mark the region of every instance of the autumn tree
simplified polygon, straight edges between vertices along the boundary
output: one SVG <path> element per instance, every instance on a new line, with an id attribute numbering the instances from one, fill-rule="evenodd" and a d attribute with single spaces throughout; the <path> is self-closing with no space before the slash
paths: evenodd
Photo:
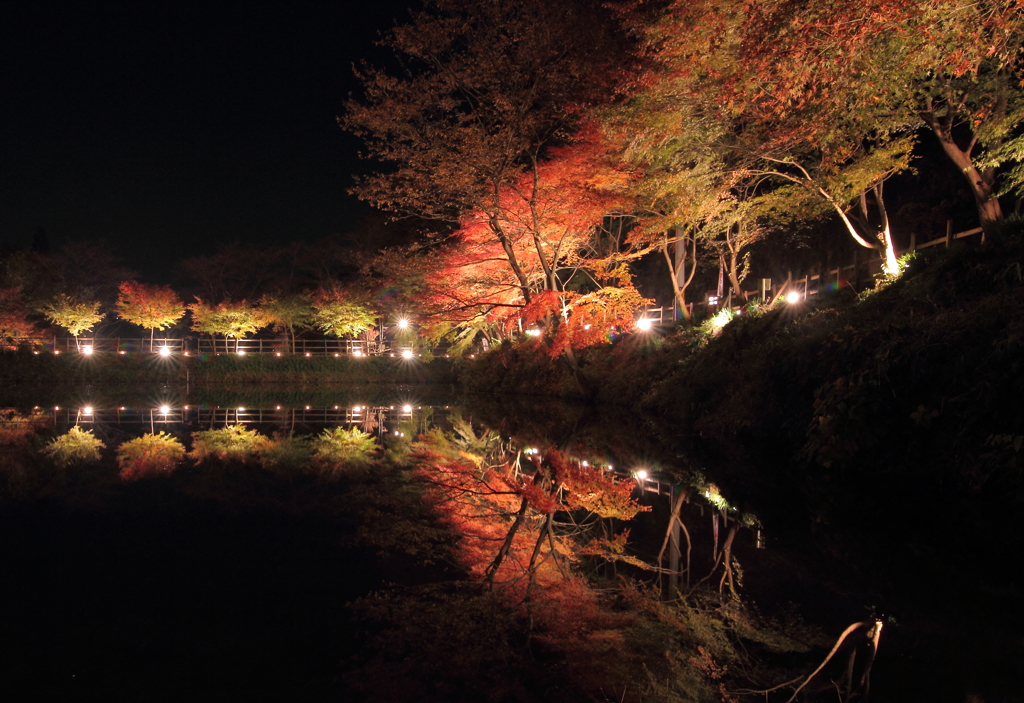
<path id="1" fill-rule="evenodd" d="M 207 304 L 197 297 L 196 302 L 187 306 L 192 318 L 191 328 L 196 332 L 209 334 L 212 340 L 216 335 L 236 339 L 236 350 L 238 339 L 254 332 L 269 324 L 263 314 L 246 301 L 234 302 L 227 300 L 215 305 Z"/>
<path id="2" fill-rule="evenodd" d="M 340 337 L 355 337 L 373 328 L 376 322 L 376 313 L 367 305 L 360 302 L 351 294 L 338 290 L 317 290 L 312 297 L 313 312 L 312 316 L 313 326 L 325 333 Z"/>
<path id="3" fill-rule="evenodd" d="M 185 315 L 185 307 L 176 293 L 168 286 L 145 285 L 134 281 L 126 281 L 119 286 L 119 295 L 115 308 L 118 316 L 151 332 L 150 344 L 152 349 L 155 331 L 168 329 Z"/>
<path id="4" fill-rule="evenodd" d="M 751 16 L 770 3 L 708 2 L 674 2 L 647 31 L 649 60 L 647 77 L 611 121 L 623 138 L 625 155 L 646 170 L 640 188 L 653 221 L 665 232 L 674 226 L 704 238 L 729 275 L 732 289 L 739 289 L 741 250 L 768 232 L 756 219 L 776 220 L 813 217 L 829 213 L 837 215 L 857 244 L 880 251 L 886 270 L 896 270 L 895 250 L 882 194 L 883 181 L 907 167 L 912 143 L 906 118 L 882 109 L 859 91 L 864 87 L 850 80 L 838 80 L 823 90 L 832 90 L 836 98 L 819 100 L 811 94 L 781 106 L 767 103 L 763 96 L 773 94 L 773 81 L 799 81 L 800 68 L 774 54 L 776 45 L 751 32 Z M 869 217 L 869 203 L 878 211 L 878 218 Z M 656 233 L 660 229 L 649 224 L 646 231 Z"/>
<path id="5" fill-rule="evenodd" d="M 296 347 L 296 330 L 311 328 L 315 322 L 315 313 L 310 296 L 302 293 L 277 296 L 264 295 L 259 302 L 259 308 L 267 322 L 272 325 L 276 331 L 283 332 L 288 335 L 290 349 L 294 354 Z"/>
<path id="6" fill-rule="evenodd" d="M 40 332 L 35 324 L 27 316 L 20 286 L 8 288 L 0 288 L 0 342 L 4 343 L 17 344 L 19 339 L 27 337 L 38 336 Z"/>
<path id="7" fill-rule="evenodd" d="M 934 134 L 946 155 L 967 180 L 983 227 L 1002 218 L 998 166 L 1021 161 L 1024 139 L 1017 129 L 1024 111 L 1024 91 L 1020 90 L 1021 48 L 1024 37 L 1024 6 L 1002 0 L 874 0 L 854 6 L 816 0 L 807 3 L 755 2 L 744 26 L 741 55 L 760 82 L 751 85 L 753 99 L 764 113 L 784 118 L 805 111 L 810 104 L 836 118 L 854 116 L 881 133 L 894 121 L 914 127 L 923 126 Z M 1023 185 L 1020 168 L 1011 169 L 1003 189 Z"/>
<path id="8" fill-rule="evenodd" d="M 355 192 L 380 208 L 393 212 L 462 223 L 467 217 L 501 247 L 503 259 L 524 301 L 529 302 L 534 291 L 556 285 L 549 257 L 535 225 L 525 233 L 544 278 L 533 280 L 516 232 L 509 229 L 508 203 L 514 203 L 528 210 L 537 203 L 536 192 L 546 154 L 577 127 L 580 107 L 604 99 L 612 86 L 610 69 L 622 54 L 603 5 L 585 0 L 561 3 L 528 0 L 511 4 L 497 0 L 431 0 L 408 24 L 394 29 L 382 43 L 394 52 L 401 68 L 397 71 L 365 66 L 357 71 L 365 89 L 362 99 L 349 101 L 342 125 L 365 140 L 368 156 L 382 162 L 388 169 L 361 181 Z"/>
<path id="9" fill-rule="evenodd" d="M 77 301 L 62 293 L 42 309 L 43 313 L 51 322 L 65 328 L 76 340 L 76 345 L 80 347 L 79 335 L 92 329 L 104 317 L 99 311 L 100 305 L 99 301 Z"/>

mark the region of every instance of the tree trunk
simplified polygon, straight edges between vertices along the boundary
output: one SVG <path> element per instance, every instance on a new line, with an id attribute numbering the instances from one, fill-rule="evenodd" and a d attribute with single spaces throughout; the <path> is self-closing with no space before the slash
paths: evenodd
<path id="1" fill-rule="evenodd" d="M 485 575 L 485 582 L 489 588 L 493 588 L 495 576 L 504 559 L 507 555 L 512 545 L 514 538 L 525 518 L 529 505 L 528 500 L 524 497 L 514 520 L 497 555 L 488 566 Z"/>
<path id="2" fill-rule="evenodd" d="M 977 136 L 973 135 L 968 149 L 962 149 L 955 141 L 952 134 L 952 116 L 939 117 L 930 105 L 929 109 L 920 113 L 923 120 L 937 137 L 944 152 L 967 180 L 975 201 L 981 227 L 987 229 L 992 224 L 1003 219 L 1002 209 L 995 194 L 995 175 L 992 169 L 979 171 L 973 162 L 971 154 L 977 141 Z"/>

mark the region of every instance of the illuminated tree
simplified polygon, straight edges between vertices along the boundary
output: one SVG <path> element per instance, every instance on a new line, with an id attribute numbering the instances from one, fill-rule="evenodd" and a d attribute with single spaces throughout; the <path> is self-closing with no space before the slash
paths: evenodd
<path id="1" fill-rule="evenodd" d="M 289 339 L 291 352 L 295 353 L 296 341 L 296 330 L 311 328 L 315 323 L 315 314 L 310 297 L 304 293 L 280 296 L 263 296 L 259 302 L 259 308 L 267 322 L 273 325 L 276 331 L 287 333 Z"/>
<path id="2" fill-rule="evenodd" d="M 327 334 L 331 334 L 337 337 L 354 337 L 373 327 L 376 321 L 376 315 L 374 311 L 348 294 L 338 290 L 317 290 L 312 297 L 314 326 Z"/>
<path id="3" fill-rule="evenodd" d="M 650 235 L 676 228 L 707 242 L 729 275 L 732 288 L 738 289 L 743 248 L 768 232 L 755 221 L 759 217 L 773 220 L 814 217 L 831 212 L 838 216 L 856 243 L 880 251 L 886 269 L 894 270 L 897 264 L 881 187 L 886 179 L 907 167 L 912 146 L 907 117 L 880 106 L 863 94 L 863 85 L 843 76 L 822 90 L 831 91 L 829 100 L 801 94 L 799 100 L 780 106 L 766 104 L 763 95 L 774 95 L 773 81 L 799 83 L 804 75 L 797 58 L 786 60 L 776 52 L 783 41 L 773 42 L 751 31 L 751 17 L 771 3 L 708 2 L 674 2 L 661 19 L 647 30 L 652 58 L 648 76 L 612 121 L 625 145 L 625 154 L 646 171 L 639 189 L 651 214 L 644 228 Z M 869 216 L 869 204 L 879 213 L 873 222 Z"/>
<path id="4" fill-rule="evenodd" d="M 150 343 L 152 348 L 155 331 L 168 329 L 185 315 L 185 307 L 175 292 L 166 286 L 149 286 L 133 281 L 126 281 L 119 286 L 119 296 L 115 307 L 118 317 L 151 331 Z"/>
<path id="5" fill-rule="evenodd" d="M 37 336 L 41 333 L 35 324 L 27 318 L 20 286 L 10 288 L 0 288 L 0 342 L 8 342 L 14 344 L 21 338 Z"/>
<path id="6" fill-rule="evenodd" d="M 741 54 L 755 80 L 747 81 L 748 94 L 764 114 L 781 120 L 806 112 L 809 105 L 826 112 L 838 125 L 851 119 L 882 133 L 895 121 L 914 128 L 922 124 L 934 133 L 947 156 L 968 181 L 983 227 L 1002 218 L 996 166 L 1021 159 L 1024 139 L 1017 128 L 1024 113 L 1024 93 L 1021 89 L 1021 49 L 1024 38 L 1024 8 L 1020 3 L 996 0 L 874 0 L 854 6 L 816 0 L 807 3 L 755 2 L 744 27 Z M 1009 172 L 1006 187 L 1021 187 L 1024 173 L 1018 166 Z M 825 134 L 825 121 L 818 134 Z"/>
<path id="7" fill-rule="evenodd" d="M 95 301 L 87 302 L 78 302 L 65 295 L 61 294 L 52 302 L 43 308 L 44 315 L 55 324 L 65 328 L 76 340 L 76 345 L 79 344 L 79 335 L 92 329 L 104 317 L 99 311 L 100 303 Z"/>
<path id="8" fill-rule="evenodd" d="M 366 141 L 368 155 L 385 163 L 390 168 L 359 183 L 356 193 L 385 210 L 468 225 L 493 240 L 502 249 L 501 265 L 507 267 L 522 300 L 528 303 L 538 283 L 522 256 L 528 242 L 541 272 L 540 289 L 555 286 L 551 256 L 535 223 L 517 231 L 508 227 L 521 216 L 508 214 L 510 203 L 528 210 L 537 203 L 536 191 L 548 148 L 559 145 L 578 125 L 580 107 L 598 101 L 610 93 L 612 68 L 621 52 L 604 7 L 598 3 L 553 3 L 537 0 L 510 3 L 499 0 L 431 0 L 410 24 L 396 28 L 383 42 L 397 55 L 403 69 L 395 74 L 379 68 L 361 67 L 364 98 L 349 103 L 341 124 Z"/>
<path id="9" fill-rule="evenodd" d="M 265 326 L 269 323 L 261 312 L 249 305 L 247 301 L 233 302 L 229 300 L 215 305 L 208 305 L 197 297 L 196 302 L 187 306 L 192 318 L 191 328 L 197 332 L 209 334 L 212 338 L 216 335 L 235 339 L 237 349 L 237 339 L 253 333 Z"/>

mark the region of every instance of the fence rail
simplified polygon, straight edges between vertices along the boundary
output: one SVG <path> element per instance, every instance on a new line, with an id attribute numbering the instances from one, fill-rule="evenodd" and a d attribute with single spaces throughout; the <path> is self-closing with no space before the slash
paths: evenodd
<path id="1" fill-rule="evenodd" d="M 877 256 L 861 257 L 859 250 L 855 250 L 852 263 L 827 270 L 823 273 L 807 274 L 801 277 L 789 277 L 785 283 L 778 283 L 766 278 L 762 279 L 760 289 L 755 291 L 742 290 L 742 301 L 735 301 L 729 291 L 721 301 L 715 292 L 709 292 L 699 301 L 687 304 L 687 314 L 692 315 L 695 309 L 713 310 L 725 307 L 737 308 L 737 302 L 741 305 L 754 300 L 774 300 L 784 288 L 796 292 L 804 298 L 820 294 L 833 287 L 850 286 L 858 290 L 862 283 L 881 273 L 881 259 Z M 944 244 L 948 247 L 956 240 L 979 236 L 979 241 L 985 241 L 984 231 L 979 227 L 956 233 L 952 232 L 952 224 L 948 221 L 946 235 L 917 244 L 916 235 L 912 234 L 910 246 L 902 251 L 897 251 L 897 255 Z M 679 319 L 679 310 L 677 306 L 649 307 L 642 310 L 639 317 L 655 324 L 667 324 Z"/>
<path id="2" fill-rule="evenodd" d="M 414 351 L 414 347 L 409 344 L 393 345 L 390 340 L 368 342 L 361 340 L 331 339 L 298 339 L 293 343 L 277 338 L 224 339 L 194 338 L 150 338 L 92 337 L 67 338 L 55 337 L 25 337 L 15 340 L 18 345 L 40 352 L 97 354 L 101 353 L 178 355 L 185 354 L 292 354 L 308 356 L 321 355 L 350 355 L 355 357 L 402 353 L 407 350 Z"/>

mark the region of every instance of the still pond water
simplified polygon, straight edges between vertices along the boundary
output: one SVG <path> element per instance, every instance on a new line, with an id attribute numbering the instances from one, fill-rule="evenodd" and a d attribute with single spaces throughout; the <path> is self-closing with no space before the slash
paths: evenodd
<path id="1" fill-rule="evenodd" d="M 6 643 L 0 677 L 11 689 L 45 701 L 100 695 L 112 700 L 270 699 L 336 699 L 339 677 L 355 646 L 347 603 L 406 575 L 402 559 L 384 559 L 360 541 L 348 505 L 329 483 L 284 479 L 253 471 L 217 476 L 187 467 L 164 479 L 122 484 L 110 450 L 99 465 L 55 472 L 21 464 L 14 446 L 0 447 L 4 494 L 0 495 L 1 641 Z M 963 700 L 967 692 L 985 692 L 991 700 L 1014 700 L 1013 664 L 1022 646 L 1020 593 L 994 591 L 963 575 L 976 569 L 963 555 L 945 548 L 940 515 L 908 504 L 896 515 L 891 501 L 854 506 L 862 521 L 835 520 L 836 512 L 785 476 L 785 459 L 735 447 L 696 447 L 660 420 L 530 398 L 510 402 L 450 397 L 441 391 L 395 387 L 337 392 L 279 391 L 189 398 L 169 394 L 85 390 L 0 403 L 34 419 L 34 447 L 76 425 L 91 431 L 111 449 L 142 433 L 169 432 L 188 446 L 192 432 L 240 424 L 264 434 L 316 434 L 329 427 L 361 428 L 391 453 L 406 451 L 417 435 L 435 426 L 447 432 L 460 423 L 497 431 L 513 452 L 549 447 L 638 481 L 638 499 L 653 509 L 637 518 L 630 538 L 637 557 L 655 562 L 680 475 L 704 477 L 705 496 L 695 495 L 682 512 L 692 541 L 689 565 L 696 576 L 703 574 L 721 546 L 723 511 L 752 516 L 733 546 L 744 573 L 743 596 L 764 611 L 793 611 L 835 634 L 852 622 L 877 617 L 886 623 L 874 674 L 872 700 Z M 934 523 L 935 545 L 921 540 L 929 525 L 903 540 L 909 524 Z"/>

